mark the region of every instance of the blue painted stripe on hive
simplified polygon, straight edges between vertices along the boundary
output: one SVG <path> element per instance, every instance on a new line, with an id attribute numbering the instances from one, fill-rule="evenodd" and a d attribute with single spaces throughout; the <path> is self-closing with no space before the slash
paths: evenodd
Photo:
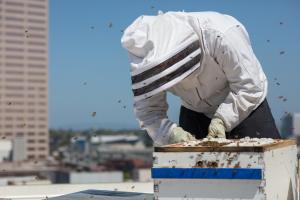
<path id="1" fill-rule="evenodd" d="M 152 178 L 155 179 L 161 179 L 159 178 L 166 179 L 242 179 L 261 180 L 262 178 L 262 170 L 260 169 L 237 168 L 152 168 Z"/>

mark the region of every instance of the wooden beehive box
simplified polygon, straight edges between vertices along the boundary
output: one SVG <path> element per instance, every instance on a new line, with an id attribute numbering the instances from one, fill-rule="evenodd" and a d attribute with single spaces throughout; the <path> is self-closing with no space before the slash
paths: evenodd
<path id="1" fill-rule="evenodd" d="M 234 140 L 231 144 L 213 145 L 189 145 L 177 144 L 160 147 L 155 147 L 153 158 L 152 178 L 154 179 L 154 193 L 155 199 L 165 200 L 188 199 L 198 200 L 203 199 L 215 200 L 220 199 L 271 200 L 298 200 L 298 171 L 297 148 L 294 140 L 274 140 L 271 143 L 258 145 L 248 144 L 240 145 L 239 140 Z"/>

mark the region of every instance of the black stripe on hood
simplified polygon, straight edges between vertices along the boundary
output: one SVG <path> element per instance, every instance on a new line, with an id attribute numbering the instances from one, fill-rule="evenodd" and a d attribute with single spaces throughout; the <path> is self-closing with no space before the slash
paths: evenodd
<path id="1" fill-rule="evenodd" d="M 184 49 L 170 58 L 155 66 L 139 74 L 135 75 L 131 77 L 132 83 L 133 84 L 140 82 L 156 75 L 167 69 L 185 58 L 193 52 L 199 48 L 200 48 L 200 44 L 198 40 L 192 43 Z"/>
<path id="2" fill-rule="evenodd" d="M 201 58 L 201 54 L 198 54 L 198 55 L 194 57 L 188 62 L 184 64 L 176 70 L 169 74 L 155 81 L 148 85 L 141 88 L 135 89 L 133 89 L 133 92 L 134 96 L 139 96 L 145 94 L 154 90 L 171 81 L 176 78 L 180 76 L 200 62 Z"/>

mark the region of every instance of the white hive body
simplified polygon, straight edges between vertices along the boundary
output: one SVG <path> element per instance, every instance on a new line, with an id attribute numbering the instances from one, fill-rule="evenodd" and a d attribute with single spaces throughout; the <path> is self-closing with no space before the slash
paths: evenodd
<path id="1" fill-rule="evenodd" d="M 234 199 L 253 200 L 298 200 L 298 173 L 297 150 L 295 141 L 291 140 L 253 139 L 246 138 L 239 140 L 209 141 L 205 140 L 188 143 L 169 145 L 155 148 L 152 175 L 154 182 L 154 199 L 165 200 L 187 199 L 200 200 Z"/>

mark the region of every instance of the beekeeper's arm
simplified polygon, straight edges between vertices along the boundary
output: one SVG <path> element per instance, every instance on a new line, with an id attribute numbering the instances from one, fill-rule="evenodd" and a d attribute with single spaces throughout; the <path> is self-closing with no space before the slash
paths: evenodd
<path id="1" fill-rule="evenodd" d="M 225 126 L 225 131 L 229 132 L 234 128 L 252 112 L 264 99 L 266 95 L 267 80 L 262 70 L 259 62 L 253 52 L 246 29 L 240 25 L 231 28 L 222 35 L 220 34 L 216 41 L 215 51 L 213 55 L 224 72 L 228 80 L 230 91 L 224 102 L 219 106 L 211 122 L 217 125 L 211 124 L 212 128 L 217 127 L 221 122 Z M 222 121 L 218 121 L 219 118 Z"/>
<path id="2" fill-rule="evenodd" d="M 147 131 L 149 135 L 152 139 L 156 145 L 162 145 L 174 143 L 183 142 L 191 140 L 195 140 L 193 136 L 181 128 L 177 126 L 177 124 L 172 122 L 168 119 L 167 114 L 168 105 L 166 101 L 166 92 L 162 92 L 147 99 L 135 101 L 134 106 L 134 111 L 141 128 Z"/>

